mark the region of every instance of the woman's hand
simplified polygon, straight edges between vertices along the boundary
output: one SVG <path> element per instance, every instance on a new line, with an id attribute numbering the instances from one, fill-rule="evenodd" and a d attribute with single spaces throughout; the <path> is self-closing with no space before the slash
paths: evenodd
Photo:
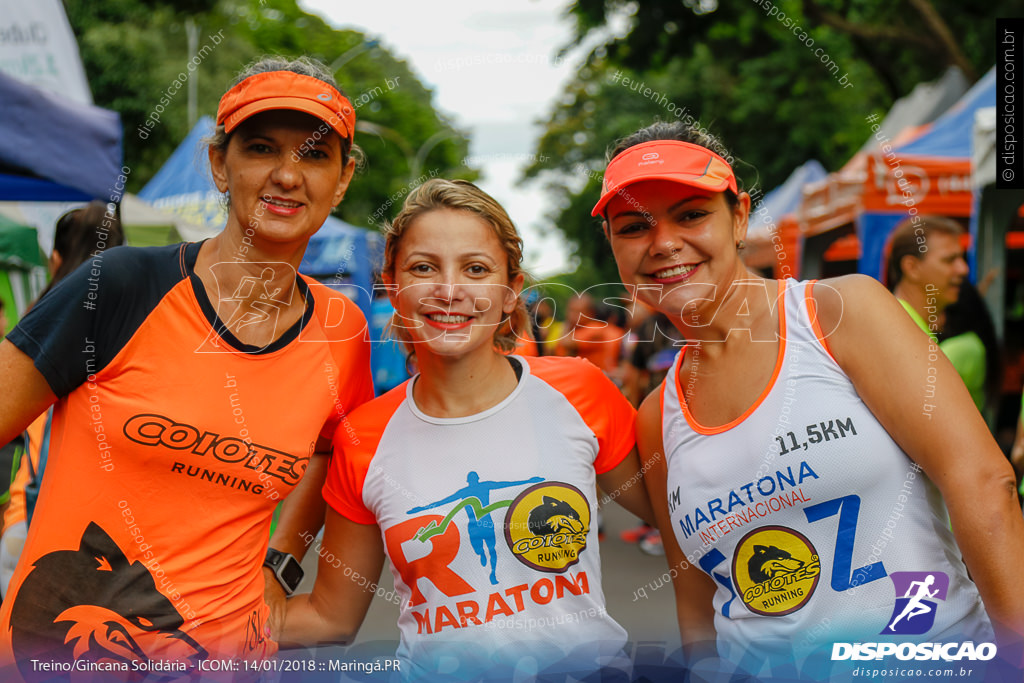
<path id="1" fill-rule="evenodd" d="M 264 600 L 270 609 L 266 629 L 266 634 L 271 640 L 278 641 L 284 624 L 287 596 L 276 575 L 268 568 L 264 566 L 263 571 L 265 581 Z"/>

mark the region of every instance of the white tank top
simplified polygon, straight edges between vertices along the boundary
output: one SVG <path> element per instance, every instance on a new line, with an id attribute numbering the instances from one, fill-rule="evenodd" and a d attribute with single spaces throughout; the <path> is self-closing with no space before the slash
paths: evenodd
<path id="1" fill-rule="evenodd" d="M 938 489 L 892 439 L 856 393 L 852 383 L 832 357 L 814 317 L 811 282 L 780 281 L 777 299 L 772 281 L 763 281 L 771 305 L 781 305 L 778 355 L 772 379 L 753 406 L 730 424 L 710 428 L 698 425 L 685 404 L 686 379 L 678 373 L 684 354 L 700 350 L 684 346 L 665 382 L 662 397 L 662 429 L 667 462 L 669 508 L 675 535 L 687 559 L 713 577 L 715 620 L 720 655 L 731 662 L 773 659 L 782 650 L 799 662 L 810 655 L 828 660 L 832 642 L 992 641 L 991 629 L 975 585 L 969 580 Z"/>

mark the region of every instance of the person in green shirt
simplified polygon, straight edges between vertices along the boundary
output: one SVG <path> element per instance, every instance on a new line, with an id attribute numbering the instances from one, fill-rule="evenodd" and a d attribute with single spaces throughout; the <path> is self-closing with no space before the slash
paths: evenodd
<path id="1" fill-rule="evenodd" d="M 915 215 L 902 220 L 894 229 L 889 242 L 889 253 L 886 265 L 886 284 L 920 328 L 938 342 L 945 320 L 947 309 L 958 301 L 969 271 L 960 242 L 964 229 L 954 220 L 948 217 Z M 980 411 L 985 406 L 987 369 L 985 345 L 977 333 L 966 329 L 955 335 L 945 334 L 940 347 L 954 366 L 970 392 Z"/>
<path id="2" fill-rule="evenodd" d="M 961 376 L 979 410 L 986 406 L 997 406 L 1001 386 L 1002 368 L 1001 357 L 994 324 L 985 302 L 971 281 L 963 281 L 957 302 L 946 308 L 945 323 L 939 335 L 939 347 L 950 360 Z"/>

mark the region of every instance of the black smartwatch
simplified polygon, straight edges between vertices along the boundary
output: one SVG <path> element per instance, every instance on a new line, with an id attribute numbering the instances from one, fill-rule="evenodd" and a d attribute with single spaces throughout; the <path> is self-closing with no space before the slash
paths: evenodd
<path id="1" fill-rule="evenodd" d="M 263 566 L 270 568 L 274 573 L 287 595 L 291 596 L 298 587 L 304 576 L 304 572 L 298 560 L 291 554 L 282 552 L 273 548 L 268 548 Z"/>

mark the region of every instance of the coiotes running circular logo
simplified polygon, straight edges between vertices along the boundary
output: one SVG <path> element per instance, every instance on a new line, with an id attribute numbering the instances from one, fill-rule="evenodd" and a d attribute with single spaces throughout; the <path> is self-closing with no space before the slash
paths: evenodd
<path id="1" fill-rule="evenodd" d="M 816 588 L 820 575 L 819 557 L 810 541 L 797 531 L 782 526 L 766 526 L 752 531 L 742 538 L 737 545 L 732 564 L 732 575 L 738 592 L 745 605 L 754 613 L 767 616 L 782 616 L 801 609 L 810 598 Z"/>
<path id="2" fill-rule="evenodd" d="M 574 486 L 559 482 L 545 482 L 531 487 L 522 492 L 511 504 L 505 518 L 505 538 L 509 548 L 518 560 L 531 568 L 545 572 L 561 573 L 578 562 L 581 554 L 585 549 L 590 522 L 590 506 L 584 494 Z"/>

